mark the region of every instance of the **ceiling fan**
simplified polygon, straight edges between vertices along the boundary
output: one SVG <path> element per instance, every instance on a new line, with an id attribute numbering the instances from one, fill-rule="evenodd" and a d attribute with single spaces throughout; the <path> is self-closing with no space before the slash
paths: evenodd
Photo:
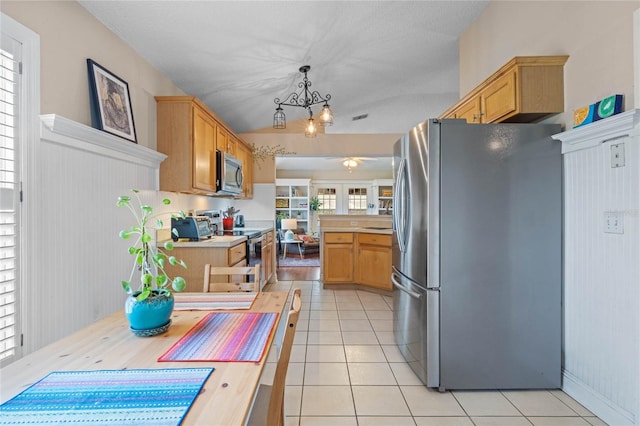
<path id="1" fill-rule="evenodd" d="M 343 166 L 347 167 L 347 168 L 351 174 L 353 168 L 357 167 L 360 164 L 365 161 L 376 161 L 377 159 L 378 158 L 366 157 L 348 157 L 340 159 L 339 160 Z"/>

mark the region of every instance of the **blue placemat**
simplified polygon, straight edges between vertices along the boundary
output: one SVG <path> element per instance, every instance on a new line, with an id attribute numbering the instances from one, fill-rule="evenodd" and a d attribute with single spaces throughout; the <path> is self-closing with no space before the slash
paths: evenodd
<path id="1" fill-rule="evenodd" d="M 0 405 L 0 425 L 90 424 L 95 425 L 176 425 L 180 423 L 214 368 L 185 368 L 183 369 L 142 369 L 53 372 L 12 399 Z"/>

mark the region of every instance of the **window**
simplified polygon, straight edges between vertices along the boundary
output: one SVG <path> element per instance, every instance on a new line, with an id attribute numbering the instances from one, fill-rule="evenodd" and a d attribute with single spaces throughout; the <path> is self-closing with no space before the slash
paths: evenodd
<path id="1" fill-rule="evenodd" d="M 19 43 L 2 33 L 2 47 L 0 51 L 0 361 L 16 356 L 16 302 L 18 263 L 17 237 L 18 219 L 18 203 L 19 182 L 17 178 L 17 131 L 16 106 L 18 101 L 19 57 L 20 47 Z"/>
<path id="2" fill-rule="evenodd" d="M 367 214 L 367 188 L 348 188 L 348 214 L 353 215 L 362 215 Z"/>
<path id="3" fill-rule="evenodd" d="M 336 199 L 336 188 L 319 188 L 317 196 L 320 204 L 318 210 L 318 214 L 336 214 Z"/>
<path id="4" fill-rule="evenodd" d="M 29 248 L 34 246 L 26 243 L 24 230 L 29 228 L 26 201 L 23 197 L 23 190 L 30 194 L 34 184 L 29 172 L 34 169 L 37 142 L 40 134 L 40 40 L 38 35 L 28 28 L 0 12 L 1 43 L 0 48 L 0 365 L 6 365 L 23 355 L 22 320 L 27 312 L 21 310 L 21 294 L 29 287 L 24 285 L 31 270 L 29 263 L 30 255 Z"/>
<path id="5" fill-rule="evenodd" d="M 318 214 L 323 215 L 331 214 L 338 215 L 364 215 L 373 211 L 373 207 L 369 198 L 373 193 L 370 185 L 363 181 L 351 182 L 344 181 L 340 182 L 330 181 L 315 181 L 312 186 L 311 194 L 317 196 L 320 203 Z"/>

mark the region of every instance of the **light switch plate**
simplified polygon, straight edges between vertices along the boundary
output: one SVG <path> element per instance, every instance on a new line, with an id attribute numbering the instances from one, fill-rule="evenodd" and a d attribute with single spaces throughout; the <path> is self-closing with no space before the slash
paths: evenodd
<path id="1" fill-rule="evenodd" d="M 604 233 L 620 234 L 624 234 L 624 213 L 620 212 L 609 211 L 604 213 Z"/>
<path id="2" fill-rule="evenodd" d="M 624 143 L 617 144 L 611 144 L 611 167 L 614 168 L 621 167 L 625 166 Z"/>

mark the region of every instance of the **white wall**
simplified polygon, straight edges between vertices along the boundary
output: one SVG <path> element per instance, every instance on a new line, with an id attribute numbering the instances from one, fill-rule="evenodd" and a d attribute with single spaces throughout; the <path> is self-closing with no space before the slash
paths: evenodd
<path id="1" fill-rule="evenodd" d="M 613 94 L 623 94 L 625 111 L 634 107 L 633 67 L 633 12 L 640 7 L 640 0 L 622 1 L 492 1 L 473 24 L 465 31 L 460 40 L 460 95 L 463 96 L 514 56 L 551 55 L 570 55 L 565 67 L 565 113 L 552 117 L 549 122 L 565 124 L 567 130 L 572 127 L 574 110 L 590 104 Z"/>
<path id="2" fill-rule="evenodd" d="M 41 41 L 41 114 L 57 114 L 83 124 L 91 126 L 89 102 L 88 76 L 86 58 L 92 59 L 128 83 L 138 143 L 156 149 L 156 104 L 154 96 L 185 95 L 182 91 L 161 74 L 122 40 L 108 29 L 75 1 L 13 1 L 1 0 L 0 5 L 1 11 L 40 35 Z"/>
<path id="3" fill-rule="evenodd" d="M 23 225 L 29 232 L 24 247 L 24 255 L 30 264 L 28 282 L 21 282 L 22 332 L 24 336 L 23 356 L 32 352 L 122 308 L 126 296 L 119 283 L 129 277 L 133 262 L 127 251 L 129 243 L 118 238 L 119 231 L 134 225 L 128 210 L 116 206 L 117 196 L 128 195 L 131 188 L 142 190 L 141 196 L 143 203 L 160 207 L 155 211 L 166 212 L 193 209 L 225 208 L 232 200 L 162 192 L 158 192 L 158 168 L 148 158 L 161 155 L 157 152 L 66 119 L 58 118 L 52 121 L 57 125 L 50 126 L 52 116 L 48 116 L 41 129 L 42 137 L 39 142 L 34 165 L 38 169 L 36 191 L 25 193 L 25 201 L 33 214 L 28 215 Z M 161 205 L 161 198 L 169 198 L 173 203 L 169 206 Z M 168 215 L 164 226 L 169 227 Z"/>
<path id="4" fill-rule="evenodd" d="M 296 155 L 308 157 L 318 155 L 352 157 L 381 156 L 392 156 L 394 144 L 401 135 L 397 134 L 381 134 L 377 135 L 361 134 L 318 135 L 316 138 L 310 139 L 301 134 L 253 133 L 244 133 L 239 136 L 249 143 L 253 143 L 257 146 L 268 146 L 273 147 L 280 146 L 288 152 L 292 152 Z M 275 158 L 268 158 L 254 166 L 254 181 L 260 183 L 274 183 L 276 178 L 275 163 Z"/>
<path id="5" fill-rule="evenodd" d="M 631 111 L 558 135 L 563 142 L 564 180 L 564 301 L 563 390 L 611 425 L 640 425 L 640 284 L 640 199 L 638 142 L 640 138 L 640 112 Z M 605 232 L 605 215 L 608 211 L 618 213 L 624 229 L 622 234 Z M 623 167 L 611 167 L 612 145 L 623 145 L 625 161 Z"/>
<path id="6" fill-rule="evenodd" d="M 254 184 L 254 198 L 250 200 L 234 200 L 232 204 L 241 210 L 241 214 L 245 215 L 245 221 L 269 221 L 273 222 L 275 219 L 275 194 L 276 196 L 275 184 Z"/>
<path id="7" fill-rule="evenodd" d="M 393 179 L 393 173 L 392 169 L 386 170 L 358 170 L 356 167 L 351 173 L 344 167 L 339 170 L 276 170 L 276 176 L 278 179 L 283 178 L 304 178 L 318 180 L 358 180 L 356 181 L 379 179 Z"/>

